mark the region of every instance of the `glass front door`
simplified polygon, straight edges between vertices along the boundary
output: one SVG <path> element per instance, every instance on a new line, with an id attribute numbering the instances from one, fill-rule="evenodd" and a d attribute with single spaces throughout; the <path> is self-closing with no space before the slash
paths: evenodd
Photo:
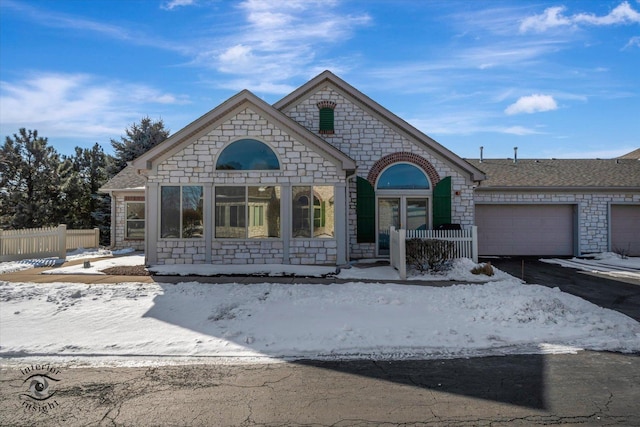
<path id="1" fill-rule="evenodd" d="M 404 223 L 407 230 L 426 230 L 428 222 L 428 208 L 427 199 L 406 198 L 405 201 L 405 214 L 406 218 Z"/>
<path id="2" fill-rule="evenodd" d="M 396 229 L 400 228 L 400 198 L 378 198 L 378 255 L 383 256 L 389 256 L 389 231 L 391 226 L 394 226 Z"/>
<path id="3" fill-rule="evenodd" d="M 389 256 L 389 232 L 391 225 L 398 229 L 403 228 L 409 230 L 426 230 L 428 226 L 429 205 L 428 198 L 419 198 L 404 196 L 399 197 L 390 197 L 378 198 L 377 208 L 378 216 L 378 227 L 377 256 Z"/>

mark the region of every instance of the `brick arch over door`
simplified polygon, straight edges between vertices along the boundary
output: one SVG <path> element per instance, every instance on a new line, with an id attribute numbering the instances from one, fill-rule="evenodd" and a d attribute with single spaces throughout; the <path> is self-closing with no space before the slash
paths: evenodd
<path id="1" fill-rule="evenodd" d="M 376 162 L 371 169 L 367 177 L 368 180 L 374 188 L 378 177 L 383 170 L 394 163 L 403 162 L 414 164 L 419 167 L 424 171 L 425 171 L 433 188 L 440 180 L 439 175 L 432 164 L 429 161 L 422 157 L 413 153 L 403 152 L 398 152 L 385 156 Z"/>

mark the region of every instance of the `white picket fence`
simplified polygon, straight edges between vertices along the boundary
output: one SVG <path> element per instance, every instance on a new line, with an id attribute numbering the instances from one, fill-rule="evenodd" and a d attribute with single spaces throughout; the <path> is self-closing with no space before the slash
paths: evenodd
<path id="1" fill-rule="evenodd" d="M 454 250 L 454 258 L 471 258 L 476 264 L 478 260 L 477 225 L 464 230 L 408 230 L 402 229 L 396 230 L 394 226 L 390 228 L 390 260 L 391 266 L 398 270 L 401 279 L 406 280 L 406 240 L 413 238 L 429 239 L 450 241 L 455 243 Z"/>
<path id="2" fill-rule="evenodd" d="M 0 230 L 0 262 L 14 261 L 32 258 L 57 257 L 65 260 L 67 251 L 79 248 L 97 248 L 99 244 L 99 228 L 80 230 L 67 230 L 66 224 L 57 227 L 38 228 L 18 230 Z"/>

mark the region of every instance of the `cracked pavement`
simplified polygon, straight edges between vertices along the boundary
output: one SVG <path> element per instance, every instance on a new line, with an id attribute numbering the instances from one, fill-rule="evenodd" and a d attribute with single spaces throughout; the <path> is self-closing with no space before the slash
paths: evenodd
<path id="1" fill-rule="evenodd" d="M 592 352 L 581 352 L 574 355 L 524 355 L 463 359 L 416 361 L 302 361 L 291 363 L 240 365 L 209 364 L 182 366 L 160 366 L 141 368 L 60 368 L 54 398 L 56 404 L 45 412 L 23 406 L 20 394 L 25 392 L 24 376 L 19 367 L 3 367 L 0 371 L 0 424 L 16 426 L 37 424 L 75 426 L 184 426 L 410 426 L 593 425 L 640 425 L 640 355 Z"/>

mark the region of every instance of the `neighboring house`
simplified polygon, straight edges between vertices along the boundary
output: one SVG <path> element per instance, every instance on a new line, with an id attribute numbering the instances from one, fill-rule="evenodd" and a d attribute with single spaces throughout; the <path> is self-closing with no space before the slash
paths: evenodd
<path id="1" fill-rule="evenodd" d="M 387 256 L 389 226 L 416 229 L 429 229 L 452 223 L 467 228 L 479 222 L 480 245 L 487 254 L 501 254 L 502 249 L 493 249 L 492 234 L 482 230 L 486 207 L 543 204 L 567 204 L 571 207 L 573 237 L 567 255 L 607 250 L 609 246 L 608 216 L 615 210 L 607 207 L 624 203 L 634 207 L 632 217 L 640 207 L 640 164 L 629 161 L 630 182 L 599 182 L 565 195 L 569 182 L 555 182 L 541 189 L 534 179 L 521 184 L 527 187 L 505 185 L 495 168 L 516 173 L 529 161 L 510 162 L 496 161 L 465 161 L 333 74 L 327 70 L 271 106 L 248 91 L 243 90 L 141 156 L 101 189 L 112 194 L 112 246 L 144 248 L 148 264 L 197 263 L 244 263 L 345 264 L 351 259 Z M 592 208 L 582 203 L 584 198 L 602 198 L 605 208 L 596 221 L 592 219 Z M 139 231 L 143 226 L 145 234 L 143 247 Z M 596 197 L 590 190 L 603 194 Z"/>
<path id="2" fill-rule="evenodd" d="M 483 255 L 578 255 L 588 253 L 622 250 L 634 255 L 640 255 L 640 160 L 625 157 L 617 159 L 503 159 L 467 160 L 487 173 L 487 178 L 474 190 L 475 220 L 478 229 L 479 253 Z"/>
<path id="3" fill-rule="evenodd" d="M 136 169 L 129 165 L 100 188 L 100 192 L 107 193 L 111 196 L 111 246 L 118 249 L 125 248 L 132 248 L 136 250 L 145 250 L 145 229 L 146 225 L 145 192 L 146 179 L 137 173 Z"/>

